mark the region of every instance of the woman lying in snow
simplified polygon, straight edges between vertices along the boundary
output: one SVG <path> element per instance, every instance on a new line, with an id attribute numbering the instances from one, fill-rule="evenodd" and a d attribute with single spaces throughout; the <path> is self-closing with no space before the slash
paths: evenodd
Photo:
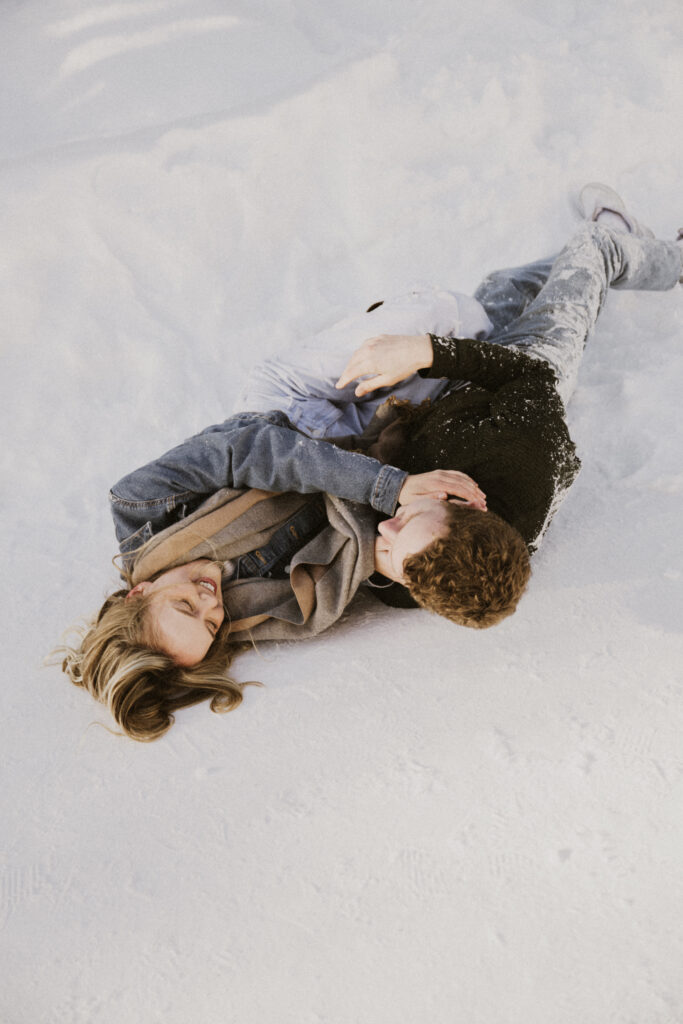
<path id="1" fill-rule="evenodd" d="M 206 430 L 118 482 L 110 496 L 126 586 L 109 597 L 78 647 L 67 648 L 63 666 L 70 678 L 107 706 L 125 733 L 138 740 L 154 740 L 171 726 L 175 710 L 210 698 L 213 711 L 228 711 L 242 700 L 242 686 L 227 677 L 233 655 L 250 639 L 296 639 L 319 633 L 338 619 L 362 583 L 369 582 L 391 604 L 419 604 L 464 625 L 486 628 L 513 612 L 529 578 L 528 560 L 580 466 L 564 420 L 564 406 L 573 388 L 585 341 L 610 287 L 663 290 L 674 287 L 681 275 L 681 249 L 674 243 L 657 241 L 628 214 L 618 196 L 603 186 L 588 186 L 582 194 L 586 223 L 557 258 L 488 276 L 467 309 L 469 334 L 489 332 L 489 341 L 451 337 L 463 325 L 443 326 L 444 294 L 430 312 L 432 331 L 371 338 L 352 356 L 337 382 L 313 363 L 310 347 L 301 358 L 268 363 L 253 374 L 245 399 L 252 409 Z M 414 401 L 433 400 L 418 407 L 386 398 L 387 394 Z M 303 434 L 335 434 L 335 444 Z M 404 309 L 403 323 L 415 329 Z"/>

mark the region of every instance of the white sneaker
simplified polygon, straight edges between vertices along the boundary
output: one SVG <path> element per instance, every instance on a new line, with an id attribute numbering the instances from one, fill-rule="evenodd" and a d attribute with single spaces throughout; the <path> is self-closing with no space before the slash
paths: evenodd
<path id="1" fill-rule="evenodd" d="M 607 185 L 595 182 L 585 185 L 581 190 L 578 197 L 577 207 L 583 219 L 598 222 L 602 217 L 602 222 L 611 226 L 642 237 L 655 238 L 654 233 L 644 225 L 638 222 L 627 210 L 625 204 L 619 195 Z"/>

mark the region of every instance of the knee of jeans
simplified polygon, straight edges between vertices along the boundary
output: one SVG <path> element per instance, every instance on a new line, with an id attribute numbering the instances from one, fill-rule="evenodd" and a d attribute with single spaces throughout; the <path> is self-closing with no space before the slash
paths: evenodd
<path id="1" fill-rule="evenodd" d="M 500 284 L 500 283 L 509 279 L 509 274 L 504 270 L 502 269 L 491 272 L 485 276 L 477 288 L 475 296 L 480 292 L 484 292 L 488 290 L 493 286 Z"/>
<path id="2" fill-rule="evenodd" d="M 584 241 L 595 242 L 599 245 L 602 243 L 612 243 L 614 234 L 620 234 L 612 228 L 594 221 L 584 221 L 576 231 L 571 241 L 583 242 Z"/>
<path id="3" fill-rule="evenodd" d="M 486 310 L 486 303 L 503 291 L 506 284 L 509 288 L 509 280 L 503 270 L 492 272 L 485 277 L 479 285 L 474 293 L 474 298 L 478 300 Z"/>

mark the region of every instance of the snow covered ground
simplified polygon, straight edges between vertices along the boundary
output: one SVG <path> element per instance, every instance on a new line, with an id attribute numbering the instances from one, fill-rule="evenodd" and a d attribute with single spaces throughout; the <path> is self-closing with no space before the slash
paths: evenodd
<path id="1" fill-rule="evenodd" d="M 470 291 L 486 270 L 554 252 L 573 228 L 568 191 L 585 180 L 607 180 L 665 238 L 683 223 L 683 12 L 679 0 L 511 0 L 324 0 L 135 0 L 7 0 L 0 8 L 0 212 L 2 372 L 3 594 L 1 925 L 0 1020 L 5 1024 L 673 1024 L 683 1021 L 683 684 L 682 420 L 683 294 L 613 294 L 585 359 L 570 420 L 585 466 L 536 560 L 532 586 L 513 619 L 481 635 L 422 613 L 392 611 L 363 596 L 330 634 L 302 645 L 266 646 L 235 664 L 239 678 L 260 678 L 237 713 L 219 718 L 202 706 L 182 714 L 168 737 L 146 747 L 110 735 L 103 712 L 43 659 L 68 625 L 95 610 L 116 580 L 106 490 L 120 475 L 228 412 L 250 362 L 418 280 Z"/>

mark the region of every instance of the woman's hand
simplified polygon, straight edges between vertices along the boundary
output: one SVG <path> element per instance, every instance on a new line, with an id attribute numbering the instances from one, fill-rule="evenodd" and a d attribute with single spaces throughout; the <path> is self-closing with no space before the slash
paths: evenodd
<path id="1" fill-rule="evenodd" d="M 344 388 L 354 380 L 365 376 L 355 389 L 355 396 L 360 397 L 378 388 L 390 386 L 407 378 L 420 369 L 431 367 L 433 360 L 432 342 L 428 335 L 381 335 L 367 340 L 354 352 L 336 384 L 337 389 Z"/>
<path id="2" fill-rule="evenodd" d="M 458 471 L 437 470 L 423 474 L 408 475 L 400 492 L 398 500 L 400 505 L 406 505 L 420 498 L 426 497 L 443 500 L 453 498 L 458 502 L 483 511 L 487 511 L 486 497 L 474 480 L 465 474 Z"/>

